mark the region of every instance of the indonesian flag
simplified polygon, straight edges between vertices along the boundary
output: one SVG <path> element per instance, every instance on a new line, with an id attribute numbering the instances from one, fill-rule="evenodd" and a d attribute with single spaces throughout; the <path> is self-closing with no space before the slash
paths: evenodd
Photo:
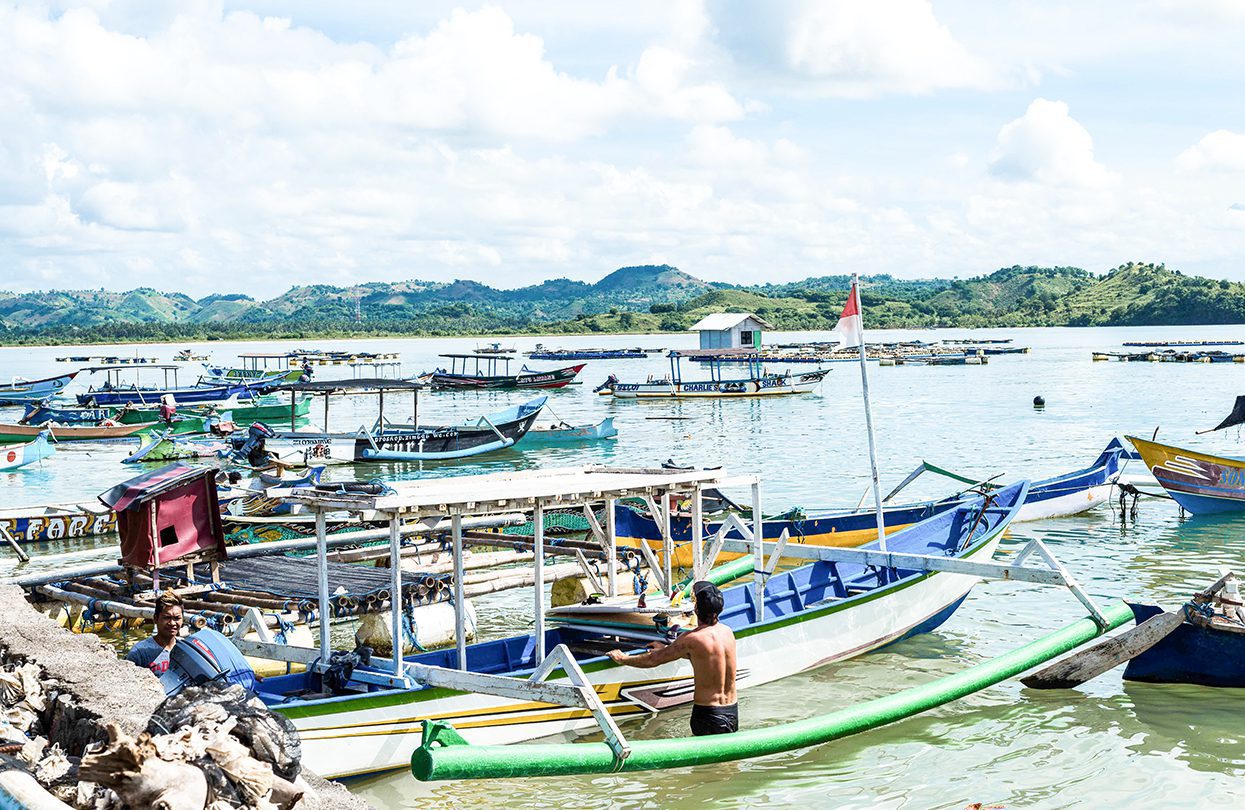
<path id="1" fill-rule="evenodd" d="M 848 298 L 837 325 L 833 331 L 839 339 L 843 347 L 855 347 L 863 344 L 863 324 L 858 302 L 858 295 L 855 282 L 853 282 Z"/>

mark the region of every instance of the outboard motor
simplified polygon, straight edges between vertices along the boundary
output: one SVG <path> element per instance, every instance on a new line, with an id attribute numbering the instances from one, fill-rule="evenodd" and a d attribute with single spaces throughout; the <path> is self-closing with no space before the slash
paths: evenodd
<path id="1" fill-rule="evenodd" d="M 247 438 L 237 449 L 238 454 L 244 456 L 249 464 L 254 467 L 263 466 L 267 460 L 265 448 L 265 439 L 273 437 L 277 434 L 267 425 L 261 422 L 254 422 L 247 430 Z"/>
<path id="2" fill-rule="evenodd" d="M 250 692 L 256 692 L 258 682 L 253 670 L 244 657 L 226 636 L 209 628 L 204 628 L 179 641 L 170 653 L 168 670 L 159 677 L 167 695 L 174 696 L 188 685 L 201 685 L 208 682 L 234 683 L 242 686 Z"/>
<path id="3" fill-rule="evenodd" d="M 606 380 L 606 381 L 594 389 L 594 393 L 599 393 L 603 391 L 610 390 L 612 391 L 613 387 L 619 382 L 617 376 L 611 373 Z"/>

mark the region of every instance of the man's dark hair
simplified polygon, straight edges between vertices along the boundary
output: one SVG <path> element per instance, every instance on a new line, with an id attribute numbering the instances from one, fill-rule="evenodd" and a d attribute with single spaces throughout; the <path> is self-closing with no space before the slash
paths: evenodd
<path id="1" fill-rule="evenodd" d="M 711 625 L 716 623 L 724 605 L 724 598 L 722 592 L 709 581 L 697 581 L 693 586 L 693 594 L 695 598 L 695 611 L 699 625 Z"/>
<path id="2" fill-rule="evenodd" d="M 177 607 L 181 608 L 183 605 L 183 600 L 176 592 L 170 589 L 166 589 L 156 598 L 154 603 L 155 617 L 157 618 L 164 612 L 173 607 Z"/>

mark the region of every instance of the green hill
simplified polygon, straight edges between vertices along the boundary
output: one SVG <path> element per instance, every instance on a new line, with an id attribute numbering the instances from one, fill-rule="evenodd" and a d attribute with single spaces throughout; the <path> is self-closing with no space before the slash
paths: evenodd
<path id="1" fill-rule="evenodd" d="M 181 340 L 212 338 L 296 338 L 380 335 L 424 335 L 683 331 L 706 314 L 723 311 L 754 312 L 783 330 L 829 329 L 837 323 L 851 278 L 845 275 L 816 277 L 799 282 L 741 287 L 703 281 L 667 264 L 620 268 L 593 284 L 560 278 L 523 288 L 502 291 L 476 281 L 432 282 L 413 280 L 339 287 L 328 285 L 299 286 L 265 302 L 240 294 L 215 294 L 196 301 L 181 293 L 164 293 L 146 287 L 124 292 L 58 290 L 20 294 L 0 293 L 0 341 L 6 344 Z M 1078 268 L 1008 267 L 978 278 L 902 280 L 886 274 L 864 279 L 861 296 L 868 325 L 872 328 L 1136 325 L 1245 323 L 1245 284 L 1187 276 L 1161 265 L 1129 263 L 1099 276 Z"/>

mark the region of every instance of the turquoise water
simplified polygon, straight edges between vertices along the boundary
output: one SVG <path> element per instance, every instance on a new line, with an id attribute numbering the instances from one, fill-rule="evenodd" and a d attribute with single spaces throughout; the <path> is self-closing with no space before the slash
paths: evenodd
<path id="1" fill-rule="evenodd" d="M 1012 807 L 1201 806 L 1232 794 L 1245 767 L 1241 722 L 1245 693 L 1200 688 L 1127 684 L 1114 671 L 1076 691 L 1042 693 L 1009 682 L 925 715 L 867 735 L 763 760 L 661 773 L 482 783 L 419 784 L 403 773 L 351 785 L 377 805 L 396 807 L 524 806 L 589 807 L 744 806 L 961 807 L 974 802 Z M 883 486 L 893 485 L 923 459 L 971 475 L 1039 478 L 1078 468 L 1092 460 L 1112 436 L 1134 433 L 1221 453 L 1240 454 L 1237 430 L 1199 437 L 1192 432 L 1218 423 L 1245 388 L 1245 365 L 1091 363 L 1091 349 L 1117 350 L 1125 339 L 1245 338 L 1245 327 L 993 330 L 981 336 L 1012 337 L 1032 354 L 993 357 L 987 367 L 869 367 Z M 587 362 L 582 385 L 548 394 L 556 416 L 576 424 L 615 416 L 619 440 L 586 447 L 507 451 L 473 464 L 392 465 L 331 469 L 330 476 L 405 478 L 568 464 L 649 465 L 669 458 L 761 476 L 766 510 L 854 505 L 867 488 L 868 470 L 858 366 L 838 363 L 817 394 L 768 400 L 613 402 L 590 391 L 612 371 L 625 381 L 665 372 L 664 358 Z M 862 658 L 748 691 L 741 698 L 742 721 L 751 727 L 809 716 L 949 673 L 1009 649 L 1083 615 L 1083 608 L 1065 591 L 1006 583 L 986 583 L 940 631 Z M 1220 565 L 1245 567 L 1245 521 L 1181 518 L 1170 501 L 1143 500 L 1135 523 L 1106 508 L 1080 517 L 1020 525 L 1004 543 L 1003 554 L 1040 537 L 1093 593 L 1173 604 L 1217 577 Z M 0 474 L 0 506 L 89 499 L 131 474 L 120 448 L 64 450 L 35 469 Z M 380 340 L 196 345 L 227 362 L 240 351 L 339 346 L 400 351 L 406 374 L 433 368 L 438 352 L 471 350 L 484 340 Z M 420 401 L 421 421 L 456 421 L 523 401 L 525 394 L 425 394 Z M 693 346 L 694 335 L 626 337 L 524 338 L 504 341 L 507 346 Z M 0 349 L 0 380 L 15 375 L 46 376 L 65 366 L 52 361 L 66 349 Z M 525 625 L 528 595 L 514 592 L 476 603 L 495 629 Z M 375 418 L 375 402 L 335 399 L 329 414 L 333 428 L 352 429 Z M 633 737 L 685 734 L 686 711 L 623 727 Z M 971 331 L 877 332 L 874 337 L 970 337 Z M 943 494 L 949 486 L 925 476 L 912 488 L 913 496 Z M 168 359 L 179 346 L 140 347 L 139 353 Z M 767 343 L 826 335 L 770 334 Z M 89 542 L 49 547 L 54 553 L 89 546 Z M 1044 411 L 1031 407 L 1035 395 L 1046 397 Z M 385 405 L 405 414 L 409 400 Z M 134 346 L 98 349 L 133 354 Z M 6 553 L 0 573 L 14 566 Z"/>

